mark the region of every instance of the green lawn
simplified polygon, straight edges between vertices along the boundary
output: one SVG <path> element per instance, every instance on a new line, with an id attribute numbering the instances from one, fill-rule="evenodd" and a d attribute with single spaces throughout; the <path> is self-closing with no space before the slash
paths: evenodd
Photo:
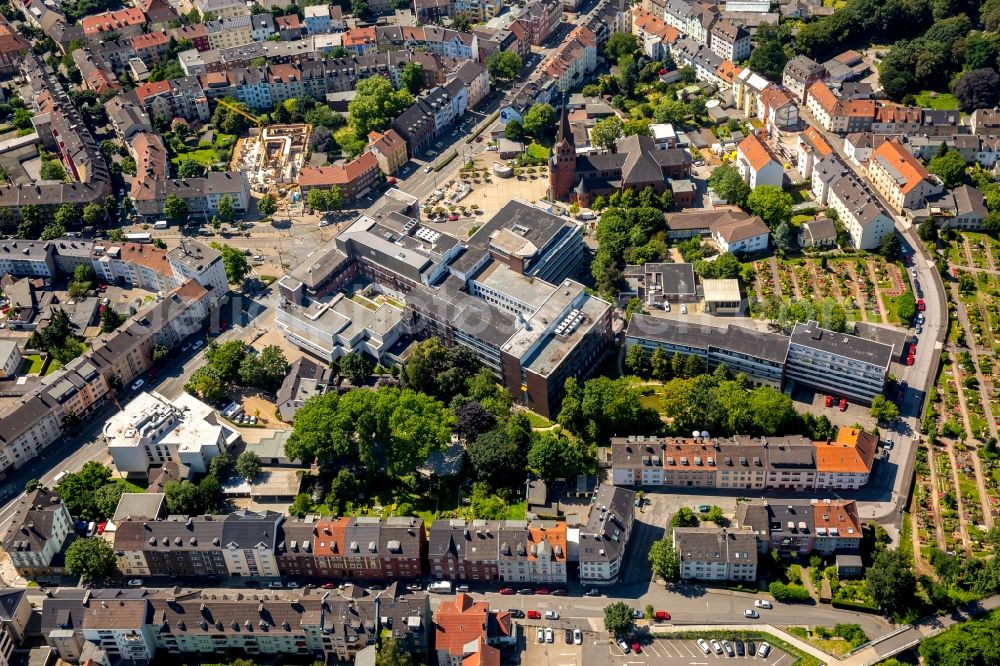
<path id="1" fill-rule="evenodd" d="M 40 355 L 28 355 L 23 357 L 20 370 L 20 374 L 37 374 L 41 371 L 43 360 Z"/>
<path id="2" fill-rule="evenodd" d="M 540 415 L 530 411 L 522 412 L 527 418 L 532 428 L 546 428 L 555 424 L 553 422 Z"/>
<path id="3" fill-rule="evenodd" d="M 172 159 L 172 163 L 177 165 L 185 159 L 192 160 L 207 168 L 212 166 L 218 161 L 215 149 L 211 148 L 200 148 L 180 153 Z"/>
<path id="4" fill-rule="evenodd" d="M 525 152 L 532 157 L 537 159 L 546 160 L 549 156 L 549 150 L 540 144 L 533 142 L 526 147 Z"/>
<path id="5" fill-rule="evenodd" d="M 955 96 L 949 93 L 937 93 L 925 90 L 916 96 L 916 104 L 921 107 L 943 110 L 947 110 L 958 109 L 958 102 Z"/>
<path id="6" fill-rule="evenodd" d="M 44 373 L 45 375 L 49 375 L 62 367 L 60 362 L 54 358 L 51 358 L 49 363 Z"/>

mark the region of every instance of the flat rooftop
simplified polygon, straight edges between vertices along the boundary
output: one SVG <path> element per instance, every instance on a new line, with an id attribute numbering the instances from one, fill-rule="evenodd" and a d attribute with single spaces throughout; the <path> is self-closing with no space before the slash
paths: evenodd
<path id="1" fill-rule="evenodd" d="M 791 334 L 791 343 L 820 350 L 832 354 L 882 367 L 887 368 L 892 358 L 893 346 L 847 333 L 837 333 L 820 327 L 816 321 L 796 324 Z"/>
<path id="2" fill-rule="evenodd" d="M 703 288 L 704 300 L 710 302 L 738 302 L 742 299 L 738 279 L 705 279 L 703 282 Z"/>
<path id="3" fill-rule="evenodd" d="M 483 287 L 506 295 L 513 299 L 527 306 L 532 312 L 537 311 L 552 294 L 557 287 L 543 281 L 525 276 L 511 269 L 505 264 L 494 260 L 488 265 L 473 279 Z"/>
<path id="4" fill-rule="evenodd" d="M 626 335 L 630 337 L 708 350 L 711 348 L 740 353 L 774 363 L 785 363 L 790 339 L 783 335 L 754 330 L 732 325 L 717 327 L 634 313 L 629 322 Z"/>
<path id="5" fill-rule="evenodd" d="M 596 327 L 603 326 L 601 322 L 611 308 L 609 303 L 588 293 L 583 285 L 573 280 L 566 279 L 562 282 L 529 320 L 528 325 L 518 330 L 502 348 L 503 351 L 521 360 L 522 366 L 541 376 L 547 376 L 556 370 L 569 353 Z"/>

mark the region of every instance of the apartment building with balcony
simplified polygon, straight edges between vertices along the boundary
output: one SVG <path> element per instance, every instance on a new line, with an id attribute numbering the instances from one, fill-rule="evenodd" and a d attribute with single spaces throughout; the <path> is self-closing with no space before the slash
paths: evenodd
<path id="1" fill-rule="evenodd" d="M 27 577 L 58 575 L 62 573 L 64 565 L 61 552 L 73 529 L 72 518 L 57 494 L 44 488 L 38 488 L 16 501 L 9 525 L 0 543 L 19 575 Z"/>
<path id="2" fill-rule="evenodd" d="M 724 528 L 674 528 L 672 534 L 672 542 L 680 560 L 680 579 L 688 580 L 751 582 L 757 580 L 758 549 L 756 538 L 752 533 L 741 532 Z"/>
<path id="3" fill-rule="evenodd" d="M 850 400 L 870 404 L 874 396 L 883 392 L 893 353 L 892 346 L 845 333 L 838 333 L 820 328 L 816 322 L 797 323 L 791 332 L 786 369 L 786 379 L 792 380 L 819 391 L 845 397 Z"/>

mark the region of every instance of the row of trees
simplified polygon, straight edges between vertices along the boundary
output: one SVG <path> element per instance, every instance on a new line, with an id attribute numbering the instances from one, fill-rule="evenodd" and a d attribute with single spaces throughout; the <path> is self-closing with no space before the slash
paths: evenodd
<path id="1" fill-rule="evenodd" d="M 665 259 L 668 255 L 667 232 L 663 211 L 672 204 L 672 196 L 660 196 L 650 187 L 637 194 L 631 188 L 610 196 L 608 203 L 609 207 L 603 209 L 597 230 L 598 250 L 590 267 L 599 291 L 610 296 L 616 295 L 623 281 L 624 264 L 641 264 Z M 604 208 L 604 200 L 594 202 L 595 207 Z"/>

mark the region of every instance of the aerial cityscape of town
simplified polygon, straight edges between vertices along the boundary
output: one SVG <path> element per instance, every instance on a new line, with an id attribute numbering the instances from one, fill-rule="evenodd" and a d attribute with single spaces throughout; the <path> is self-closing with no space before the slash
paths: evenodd
<path id="1" fill-rule="evenodd" d="M 0 666 L 513 666 L 707 666 L 733 659 L 783 666 L 1000 666 L 1000 50 L 999 0 L 389 0 L 0 0 Z"/>

